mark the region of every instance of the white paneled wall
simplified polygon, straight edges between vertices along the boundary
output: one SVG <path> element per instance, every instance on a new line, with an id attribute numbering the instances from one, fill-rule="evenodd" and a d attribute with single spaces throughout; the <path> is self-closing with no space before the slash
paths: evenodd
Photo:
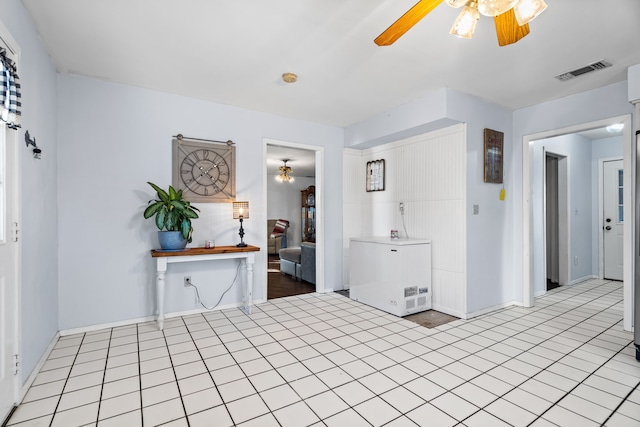
<path id="1" fill-rule="evenodd" d="M 365 186 L 365 165 L 366 161 L 363 161 L 362 150 L 345 149 L 343 163 L 343 240 L 343 282 L 345 290 L 349 288 L 350 261 L 349 240 L 352 237 L 362 237 L 363 224 L 362 205 L 362 196 Z"/>
<path id="2" fill-rule="evenodd" d="M 344 226 L 344 270 L 345 284 L 349 282 L 349 241 L 350 237 L 389 236 L 391 229 L 397 229 L 402 237 L 430 239 L 432 243 L 433 308 L 462 318 L 466 313 L 466 222 L 465 218 L 466 170 L 466 128 L 463 124 L 360 151 L 349 149 L 345 151 L 343 167 Z M 384 159 L 386 171 L 385 191 L 366 193 L 365 188 L 365 173 L 366 161 Z M 405 204 L 404 227 L 399 210 L 400 201 Z"/>

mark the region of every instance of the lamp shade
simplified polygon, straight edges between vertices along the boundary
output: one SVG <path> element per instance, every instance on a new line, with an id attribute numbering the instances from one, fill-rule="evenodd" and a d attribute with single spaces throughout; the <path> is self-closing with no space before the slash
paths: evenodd
<path id="1" fill-rule="evenodd" d="M 522 26 L 527 24 L 541 13 L 547 8 L 547 4 L 542 0 L 521 0 L 514 8 L 516 19 L 519 25 Z"/>
<path id="2" fill-rule="evenodd" d="M 469 6 L 465 6 L 451 28 L 450 34 L 460 37 L 468 39 L 472 38 L 478 21 L 480 17 L 476 2 L 470 2 Z"/>
<path id="3" fill-rule="evenodd" d="M 233 219 L 247 219 L 250 217 L 249 214 L 249 202 L 247 201 L 243 201 L 239 202 L 233 202 Z"/>
<path id="4" fill-rule="evenodd" d="M 480 13 L 486 16 L 493 17 L 501 14 L 507 11 L 513 7 L 519 0 L 478 0 L 478 8 Z"/>

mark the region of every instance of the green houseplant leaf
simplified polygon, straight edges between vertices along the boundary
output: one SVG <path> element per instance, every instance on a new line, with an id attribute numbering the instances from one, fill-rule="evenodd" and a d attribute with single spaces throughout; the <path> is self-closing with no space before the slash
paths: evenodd
<path id="1" fill-rule="evenodd" d="M 180 231 L 185 239 L 191 243 L 193 230 L 191 219 L 198 218 L 199 209 L 191 205 L 190 202 L 183 200 L 183 195 L 182 190 L 176 191 L 174 187 L 169 186 L 168 192 L 153 183 L 147 182 L 156 192 L 156 199 L 149 201 L 148 205 L 144 211 L 143 215 L 146 220 L 155 216 L 154 220 L 158 229 L 162 231 Z"/>

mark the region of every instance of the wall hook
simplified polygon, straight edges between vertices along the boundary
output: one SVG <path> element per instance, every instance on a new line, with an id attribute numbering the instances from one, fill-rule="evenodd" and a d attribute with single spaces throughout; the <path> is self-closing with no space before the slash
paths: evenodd
<path id="1" fill-rule="evenodd" d="M 40 159 L 41 157 L 42 150 L 39 148 L 37 146 L 35 137 L 31 138 L 28 129 L 25 134 L 25 138 L 26 146 L 32 145 L 34 147 L 33 150 L 33 157 L 36 159 Z"/>

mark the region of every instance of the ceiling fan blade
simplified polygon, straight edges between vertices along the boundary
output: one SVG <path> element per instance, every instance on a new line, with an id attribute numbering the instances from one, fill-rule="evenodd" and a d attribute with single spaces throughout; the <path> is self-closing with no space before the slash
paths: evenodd
<path id="1" fill-rule="evenodd" d="M 507 10 L 508 11 L 494 17 L 495 26 L 499 45 L 503 46 L 515 43 L 526 36 L 530 31 L 528 23 L 520 27 L 516 19 L 514 9 Z"/>
<path id="2" fill-rule="evenodd" d="M 421 0 L 411 8 L 373 41 L 379 46 L 385 46 L 393 44 L 398 39 L 442 2 L 444 0 Z"/>

